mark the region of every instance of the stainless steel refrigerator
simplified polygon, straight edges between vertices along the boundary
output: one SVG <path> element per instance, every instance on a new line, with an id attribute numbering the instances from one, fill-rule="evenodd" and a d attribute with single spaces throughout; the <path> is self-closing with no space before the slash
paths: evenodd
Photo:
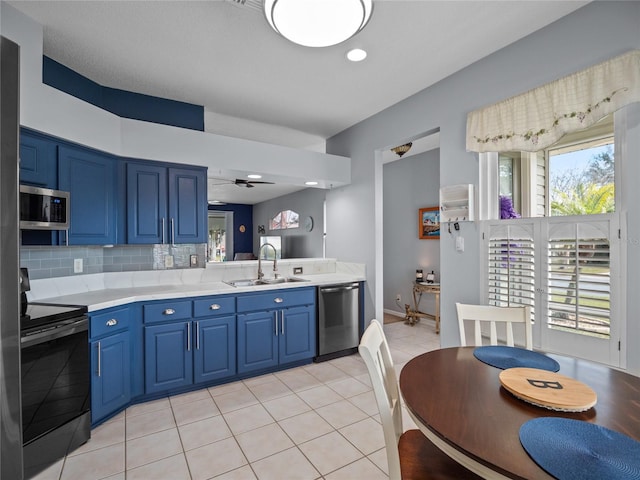
<path id="1" fill-rule="evenodd" d="M 19 46 L 6 38 L 0 36 L 0 479 L 23 479 L 20 373 L 19 280 L 18 175 L 19 121 Z"/>

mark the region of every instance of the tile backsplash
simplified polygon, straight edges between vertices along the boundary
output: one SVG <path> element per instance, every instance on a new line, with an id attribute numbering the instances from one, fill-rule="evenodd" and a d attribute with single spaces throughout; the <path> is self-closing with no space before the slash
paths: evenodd
<path id="1" fill-rule="evenodd" d="M 191 256 L 196 255 L 197 263 L 194 267 L 204 268 L 206 258 L 206 244 L 191 244 L 165 245 L 120 245 L 112 247 L 88 246 L 22 246 L 20 252 L 20 266 L 28 268 L 30 279 L 39 279 L 108 272 L 140 271 L 191 268 Z M 74 262 L 78 259 L 82 259 L 82 273 L 74 273 Z"/>

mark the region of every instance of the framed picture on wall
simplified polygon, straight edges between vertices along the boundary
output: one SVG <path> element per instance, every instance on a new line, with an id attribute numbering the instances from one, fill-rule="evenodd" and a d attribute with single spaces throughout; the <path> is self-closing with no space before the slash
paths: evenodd
<path id="1" fill-rule="evenodd" d="M 439 207 L 435 207 L 421 208 L 419 211 L 418 226 L 420 239 L 440 239 L 440 214 Z"/>

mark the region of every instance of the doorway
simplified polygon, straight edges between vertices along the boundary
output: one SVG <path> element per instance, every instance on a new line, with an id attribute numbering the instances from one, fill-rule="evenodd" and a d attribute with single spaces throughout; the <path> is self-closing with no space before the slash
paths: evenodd
<path id="1" fill-rule="evenodd" d="M 219 211 L 208 211 L 208 231 L 207 262 L 224 262 L 228 260 L 232 260 L 234 255 L 233 246 L 233 212 Z"/>

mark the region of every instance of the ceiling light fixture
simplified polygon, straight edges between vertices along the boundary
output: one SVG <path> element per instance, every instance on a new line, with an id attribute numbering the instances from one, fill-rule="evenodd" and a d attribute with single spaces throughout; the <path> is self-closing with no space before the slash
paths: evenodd
<path id="1" fill-rule="evenodd" d="M 316 181 L 307 181 L 306 180 L 305 185 L 309 186 L 313 186 L 318 185 L 318 182 Z"/>
<path id="2" fill-rule="evenodd" d="M 256 174 L 248 174 L 247 177 L 251 179 L 258 179 L 262 178 L 262 175 Z"/>
<path id="3" fill-rule="evenodd" d="M 338 44 L 350 38 L 363 29 L 370 18 L 373 6 L 372 0 L 264 0 L 264 12 L 269 23 L 274 30 L 287 39 L 296 44 L 309 47 L 325 47 Z"/>
<path id="4" fill-rule="evenodd" d="M 400 157 L 401 157 L 411 149 L 412 143 L 410 142 L 393 148 L 390 150 L 395 153 Z"/>
<path id="5" fill-rule="evenodd" d="M 362 49 L 356 48 L 347 52 L 346 56 L 347 56 L 348 60 L 352 61 L 353 62 L 358 62 L 364 60 L 367 56 L 367 52 Z"/>

